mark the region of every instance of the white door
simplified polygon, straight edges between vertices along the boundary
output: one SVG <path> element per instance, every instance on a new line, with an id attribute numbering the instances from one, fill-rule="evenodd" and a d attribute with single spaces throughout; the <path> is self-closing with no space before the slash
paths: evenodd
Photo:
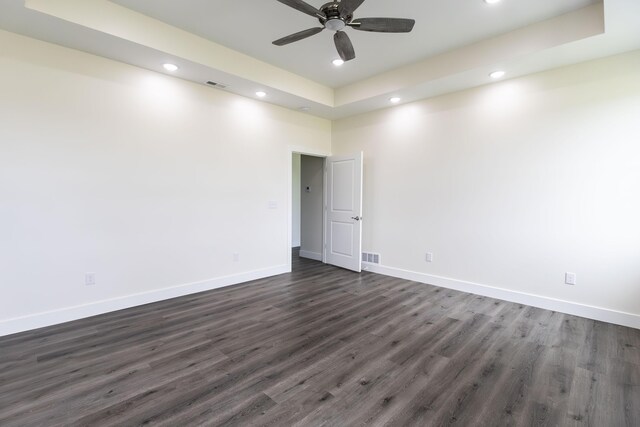
<path id="1" fill-rule="evenodd" d="M 351 156 L 327 157 L 327 189 L 326 242 L 325 257 L 327 263 L 358 272 L 361 270 L 362 203 L 363 155 L 362 152 Z"/>

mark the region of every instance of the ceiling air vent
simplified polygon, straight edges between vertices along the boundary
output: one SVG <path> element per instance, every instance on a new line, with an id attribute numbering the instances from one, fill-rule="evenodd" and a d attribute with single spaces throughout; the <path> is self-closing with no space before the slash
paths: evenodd
<path id="1" fill-rule="evenodd" d="M 211 81 L 207 81 L 206 83 L 207 85 L 221 89 L 224 89 L 228 86 L 222 83 Z"/>

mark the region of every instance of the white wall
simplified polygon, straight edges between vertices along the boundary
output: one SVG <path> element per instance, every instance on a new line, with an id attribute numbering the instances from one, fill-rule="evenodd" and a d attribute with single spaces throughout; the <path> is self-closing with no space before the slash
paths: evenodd
<path id="1" fill-rule="evenodd" d="M 301 176 L 301 155 L 297 153 L 293 153 L 292 158 L 292 247 L 300 247 L 300 229 L 301 203 L 300 199 L 301 195 L 301 186 L 300 182 Z"/>
<path id="2" fill-rule="evenodd" d="M 365 193 L 364 250 L 381 253 L 387 271 L 416 273 L 428 279 L 443 278 L 494 286 L 516 293 L 539 296 L 640 315 L 640 200 L 637 196 L 640 173 L 640 52 L 565 68 L 335 122 L 328 121 L 90 55 L 0 31 L 0 335 L 11 332 L 281 272 L 287 265 L 288 145 L 329 152 L 332 137 L 334 154 L 365 151 Z M 579 274 L 577 287 L 562 284 L 565 270 Z M 97 286 L 84 286 L 84 272 L 96 272 Z M 424 252 L 435 252 L 433 264 L 424 263 Z"/>
<path id="3" fill-rule="evenodd" d="M 331 122 L 185 81 L 6 32 L 0 34 L 0 334 L 217 286 L 285 271 L 287 262 L 288 175 L 292 167 L 287 158 L 289 144 L 329 152 Z M 84 286 L 84 272 L 96 272 L 97 286 Z M 269 201 L 277 202 L 276 209 L 269 209 Z M 234 262 L 233 253 L 239 254 L 239 262 Z"/>
<path id="4" fill-rule="evenodd" d="M 301 245 L 300 256 L 322 261 L 323 243 L 323 211 L 324 189 L 324 158 L 303 155 L 301 165 L 301 185 L 302 189 L 301 198 Z"/>
<path id="5" fill-rule="evenodd" d="M 474 284 L 503 288 L 508 296 L 528 294 L 633 314 L 640 315 L 640 70 L 640 51 L 534 75 L 333 122 L 333 155 L 365 151 L 364 250 L 381 253 L 384 266 L 380 271 L 446 284 L 467 284 L 469 289 L 482 290 Z M 572 287 L 564 284 L 564 272 L 577 273 L 578 285 Z M 425 263 L 425 252 L 434 252 L 434 263 Z"/>

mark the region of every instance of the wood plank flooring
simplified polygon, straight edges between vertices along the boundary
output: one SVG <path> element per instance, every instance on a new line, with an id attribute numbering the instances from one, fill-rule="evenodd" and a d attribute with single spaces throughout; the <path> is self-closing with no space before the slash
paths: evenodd
<path id="1" fill-rule="evenodd" d="M 368 273 L 357 274 L 294 256 L 294 273 L 0 338 L 0 426 L 118 426 L 149 425 L 172 426 L 208 425 L 287 426 L 447 426 L 640 426 L 640 331 L 544 310 Z"/>

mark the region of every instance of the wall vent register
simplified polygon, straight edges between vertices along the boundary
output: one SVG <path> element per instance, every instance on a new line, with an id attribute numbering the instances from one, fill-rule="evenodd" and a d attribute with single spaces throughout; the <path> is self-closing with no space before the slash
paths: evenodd
<path id="1" fill-rule="evenodd" d="M 380 254 L 372 253 L 367 253 L 363 252 L 362 255 L 362 262 L 364 262 L 374 264 L 380 264 Z"/>

